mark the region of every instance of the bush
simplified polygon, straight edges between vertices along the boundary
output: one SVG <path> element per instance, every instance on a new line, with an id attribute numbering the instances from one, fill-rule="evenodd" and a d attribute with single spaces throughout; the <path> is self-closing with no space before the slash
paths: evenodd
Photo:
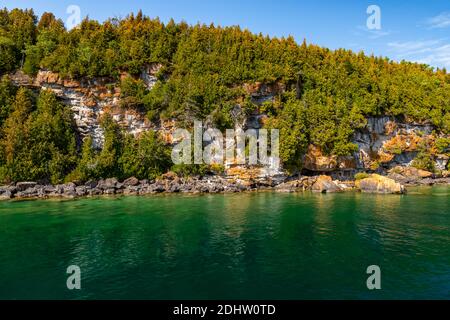
<path id="1" fill-rule="evenodd" d="M 175 173 L 179 176 L 181 177 L 196 176 L 205 176 L 209 171 L 209 167 L 208 165 L 200 164 L 202 165 L 196 164 L 177 164 L 179 165 L 174 165 L 171 169 L 171 171 Z"/>
<path id="2" fill-rule="evenodd" d="M 415 159 L 413 160 L 412 165 L 414 167 L 418 169 L 434 172 L 436 171 L 436 168 L 434 160 L 432 155 L 428 152 L 419 152 Z"/>
<path id="3" fill-rule="evenodd" d="M 370 175 L 366 173 L 362 172 L 361 173 L 357 173 L 354 178 L 358 181 L 358 180 L 362 180 L 370 177 Z"/>
<path id="4" fill-rule="evenodd" d="M 152 131 L 143 133 L 140 137 L 135 138 L 131 135 L 126 136 L 122 153 L 119 158 L 118 163 L 122 171 L 120 176 L 124 179 L 134 176 L 139 179 L 154 179 L 164 173 L 169 169 L 171 161 L 169 148 L 164 143 L 157 133 Z"/>
<path id="5" fill-rule="evenodd" d="M 439 153 L 450 153 L 450 138 L 446 137 L 441 137 L 436 139 L 436 148 Z"/>

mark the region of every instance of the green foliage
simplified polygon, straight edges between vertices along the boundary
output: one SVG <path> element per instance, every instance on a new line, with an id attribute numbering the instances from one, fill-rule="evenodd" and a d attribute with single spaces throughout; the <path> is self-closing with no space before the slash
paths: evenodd
<path id="1" fill-rule="evenodd" d="M 0 129 L 4 122 L 8 117 L 11 111 L 12 106 L 16 95 L 17 89 L 5 75 L 0 81 Z"/>
<path id="2" fill-rule="evenodd" d="M 309 144 L 317 145 L 326 154 L 344 156 L 356 152 L 357 146 L 350 141 L 355 131 L 366 126 L 366 117 L 386 115 L 420 122 L 431 121 L 439 134 L 449 135 L 450 131 L 450 76 L 446 70 L 435 70 L 427 65 L 405 62 L 397 63 L 386 58 L 370 56 L 342 49 L 332 50 L 305 43 L 297 44 L 292 37 L 272 38 L 233 27 L 169 22 L 165 24 L 157 19 L 151 19 L 140 13 L 121 19 L 111 19 L 101 23 L 85 18 L 77 29 L 66 30 L 63 23 L 50 13 L 44 13 L 38 22 L 32 10 L 2 9 L 0 13 L 0 75 L 21 69 L 32 76 L 40 69 L 53 70 L 63 77 L 82 78 L 108 77 L 118 81 L 124 73 L 131 75 L 121 80 L 121 103 L 124 108 L 136 108 L 147 113 L 149 120 L 157 122 L 161 119 L 176 118 L 181 123 L 192 123 L 193 118 L 206 119 L 222 129 L 235 127 L 231 112 L 238 104 L 247 116 L 255 112 L 265 112 L 268 117 L 265 127 L 281 129 L 281 159 L 291 171 L 301 168 L 301 160 Z M 76 178 L 81 180 L 132 175 L 150 178 L 164 171 L 167 166 L 164 149 L 156 137 L 147 134 L 136 140 L 123 134 L 113 119 L 104 119 L 105 142 L 102 150 L 93 150 L 91 139 L 87 139 L 77 154 L 75 133 L 70 118 L 70 113 L 51 96 L 42 93 L 37 105 L 29 92 L 14 87 L 5 77 L 0 83 L 0 123 L 1 129 L 0 173 L 7 180 L 46 179 L 59 182 L 70 172 L 68 179 Z M 274 93 L 275 97 L 261 104 L 253 98 L 262 92 L 250 92 L 245 84 L 275 85 L 284 89 Z M 148 66 L 162 66 L 156 74 L 158 81 L 150 91 L 139 77 Z M 423 149 L 416 160 L 416 166 L 431 168 L 427 151 Z M 203 173 L 204 167 L 175 167 L 180 174 Z M 436 140 L 437 150 L 445 151 L 449 141 L 444 138 Z M 152 149 L 155 155 L 142 156 Z"/>
<path id="3" fill-rule="evenodd" d="M 181 177 L 198 176 L 203 176 L 207 174 L 210 170 L 209 166 L 204 164 L 195 164 L 189 165 L 183 164 L 180 164 L 172 166 L 171 171 L 175 173 L 179 176 Z"/>
<path id="4" fill-rule="evenodd" d="M 156 132 L 151 131 L 144 133 L 137 139 L 130 135 L 126 135 L 125 139 L 123 151 L 119 159 L 119 165 L 122 170 L 121 176 L 125 178 L 133 176 L 139 179 L 153 179 L 165 173 L 170 167 L 171 160 L 170 155 L 170 150 L 158 136 Z"/>
<path id="5" fill-rule="evenodd" d="M 118 161 L 122 151 L 123 145 L 123 133 L 118 125 L 112 118 L 108 113 L 101 120 L 101 125 L 104 131 L 104 142 L 102 150 L 99 153 L 96 158 L 96 176 L 100 178 L 120 177 L 121 173 Z"/>
<path id="6" fill-rule="evenodd" d="M 437 138 L 435 143 L 437 151 L 442 154 L 449 153 L 450 153 L 450 138 L 448 137 L 439 137 L 441 138 Z"/>
<path id="7" fill-rule="evenodd" d="M 25 50 L 28 45 L 31 45 L 35 42 L 37 30 L 36 25 L 36 17 L 34 14 L 33 10 L 28 10 L 14 9 L 10 11 L 6 9 L 0 9 L 0 74 L 14 70 L 22 64 L 25 57 Z"/>
<path id="8" fill-rule="evenodd" d="M 412 166 L 418 169 L 427 170 L 425 171 L 435 172 L 436 168 L 433 155 L 432 155 L 430 147 L 426 141 L 425 141 L 419 145 L 418 149 L 418 153 L 416 157 L 413 161 Z"/>
<path id="9" fill-rule="evenodd" d="M 144 99 L 148 92 L 147 88 L 142 80 L 136 80 L 130 77 L 126 77 L 126 78 L 122 80 L 120 85 L 121 93 L 121 103 L 124 108 L 132 108 L 139 109 L 144 106 Z"/>
<path id="10" fill-rule="evenodd" d="M 33 75 L 37 73 L 41 66 L 47 64 L 52 58 L 52 54 L 57 48 L 61 38 L 62 38 L 65 30 L 63 22 L 60 20 L 56 20 L 53 14 L 48 13 L 44 13 L 38 25 L 38 34 L 36 43 L 27 45 L 25 51 L 26 57 L 23 68 L 24 72 L 28 74 Z"/>
<path id="11" fill-rule="evenodd" d="M 139 179 L 153 179 L 167 171 L 170 167 L 171 162 L 169 149 L 155 132 L 147 132 L 142 134 L 137 138 L 129 134 L 125 135 L 111 118 L 107 116 L 102 120 L 102 127 L 105 132 L 105 139 L 102 151 L 94 150 L 92 138 L 88 137 L 84 142 L 82 147 L 81 158 L 76 169 L 67 177 L 67 181 L 84 181 L 115 177 L 121 179 L 125 179 L 133 176 Z"/>
<path id="12" fill-rule="evenodd" d="M 366 173 L 357 173 L 354 178 L 356 179 L 354 180 L 362 180 L 367 178 L 371 176 L 370 175 Z"/>
<path id="13" fill-rule="evenodd" d="M 66 182 L 83 181 L 95 180 L 99 178 L 97 171 L 97 162 L 96 153 L 93 147 L 93 141 L 92 137 L 88 136 L 83 142 L 82 148 L 81 155 L 78 161 L 77 167 L 65 178 Z"/>
<path id="14" fill-rule="evenodd" d="M 76 144 L 74 127 L 71 113 L 69 109 L 58 102 L 53 94 L 46 91 L 42 91 L 37 101 L 37 108 L 35 109 L 31 92 L 22 88 L 18 91 L 12 107 L 12 112 L 5 122 L 3 127 L 2 134 L 4 138 L 1 145 L 4 156 L 3 178 L 6 182 L 13 181 L 42 181 L 56 183 L 62 182 L 66 174 L 72 170 L 76 163 Z"/>
<path id="15" fill-rule="evenodd" d="M 302 168 L 301 159 L 306 150 L 308 145 L 307 129 L 307 120 L 306 115 L 307 111 L 303 103 L 291 95 L 285 103 L 284 107 L 276 117 L 270 119 L 266 125 L 267 128 L 280 129 L 280 158 L 287 167 L 289 169 Z"/>

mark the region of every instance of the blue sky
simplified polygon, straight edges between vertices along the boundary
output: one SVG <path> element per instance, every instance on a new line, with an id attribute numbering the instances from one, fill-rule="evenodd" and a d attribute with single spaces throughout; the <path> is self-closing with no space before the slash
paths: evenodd
<path id="1" fill-rule="evenodd" d="M 79 5 L 82 15 L 102 21 L 110 17 L 123 17 L 130 13 L 142 9 L 145 14 L 152 17 L 159 16 L 164 22 L 174 17 L 175 21 L 183 20 L 192 24 L 199 22 L 208 24 L 212 22 L 221 25 L 239 25 L 256 33 L 268 34 L 272 36 L 284 36 L 293 35 L 299 43 L 305 38 L 308 42 L 335 49 L 341 47 L 358 51 L 362 50 L 368 54 L 387 56 L 395 60 L 408 60 L 421 62 L 450 69 L 450 0 L 409 1 L 393 0 L 338 0 L 280 0 L 276 1 L 260 0 L 202 0 L 140 0 L 105 1 L 101 0 L 60 0 L 56 1 L 24 0 L 0 0 L 0 7 L 33 8 L 38 15 L 49 10 L 65 21 L 70 16 L 66 12 L 69 5 Z M 381 30 L 368 30 L 366 23 L 369 16 L 366 11 L 369 5 L 378 5 L 381 10 Z"/>

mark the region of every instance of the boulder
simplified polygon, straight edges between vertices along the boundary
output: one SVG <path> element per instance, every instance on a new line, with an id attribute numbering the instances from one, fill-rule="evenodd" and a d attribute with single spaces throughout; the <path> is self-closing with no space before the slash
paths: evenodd
<path id="1" fill-rule="evenodd" d="M 389 173 L 388 177 L 400 183 L 405 184 L 419 184 L 421 179 L 429 179 L 433 178 L 433 173 L 423 170 L 412 167 L 407 167 L 397 166 L 390 170 L 389 169 Z"/>
<path id="2" fill-rule="evenodd" d="M 356 182 L 356 187 L 365 193 L 370 193 L 391 194 L 402 194 L 406 191 L 403 185 L 387 177 L 382 176 L 374 174 L 367 178 L 357 181 Z"/>
<path id="3" fill-rule="evenodd" d="M 75 192 L 77 185 L 71 182 L 69 183 L 68 183 L 64 185 L 63 186 L 64 193 L 66 193 Z"/>
<path id="4" fill-rule="evenodd" d="M 126 179 L 123 183 L 124 186 L 127 187 L 131 186 L 135 186 L 139 185 L 139 181 L 138 179 L 134 177 L 129 177 L 131 178 Z"/>
<path id="5" fill-rule="evenodd" d="M 34 188 L 37 184 L 36 182 L 18 182 L 16 185 L 17 190 L 20 191 L 24 191 L 30 188 Z"/>
<path id="6" fill-rule="evenodd" d="M 315 192 L 328 193 L 339 192 L 343 191 L 341 187 L 336 183 L 334 182 L 330 176 L 319 176 L 316 181 L 312 186 L 312 190 Z"/>
<path id="7" fill-rule="evenodd" d="M 105 189 L 103 192 L 104 195 L 112 195 L 116 194 L 116 189 L 112 188 L 108 189 Z"/>
<path id="8" fill-rule="evenodd" d="M 75 191 L 78 197 L 79 195 L 79 197 L 87 195 L 87 187 L 85 186 L 80 186 L 76 187 Z"/>
<path id="9" fill-rule="evenodd" d="M 115 189 L 118 183 L 118 180 L 115 178 L 109 178 L 105 180 L 100 180 L 97 185 L 97 188 L 104 190 L 108 190 Z"/>
<path id="10" fill-rule="evenodd" d="M 90 180 L 86 182 L 85 185 L 87 187 L 91 189 L 92 189 L 96 188 L 98 183 L 96 182 L 98 181 Z"/>
<path id="11" fill-rule="evenodd" d="M 305 179 L 288 181 L 280 184 L 275 187 L 276 192 L 287 193 L 291 193 L 296 192 L 305 188 L 305 182 L 308 178 Z"/>
<path id="12" fill-rule="evenodd" d="M 1 189 L 0 187 L 0 200 L 8 200 L 12 198 L 13 196 L 13 192 L 11 192 L 10 188 L 6 187 L 2 187 Z"/>
<path id="13" fill-rule="evenodd" d="M 138 186 L 127 186 L 123 191 L 124 194 L 129 195 L 136 195 L 140 193 L 141 189 L 142 189 L 140 185 L 136 185 Z"/>
<path id="14" fill-rule="evenodd" d="M 168 180 L 170 181 L 178 179 L 178 175 L 176 173 L 172 172 L 169 172 L 164 174 L 162 176 L 163 181 L 164 180 Z"/>
<path id="15" fill-rule="evenodd" d="M 38 197 L 39 194 L 37 188 L 33 187 L 34 188 L 27 188 L 26 190 L 17 192 L 15 196 L 15 197 L 19 199 L 34 198 Z"/>
<path id="16" fill-rule="evenodd" d="M 63 197 L 73 198 L 77 196 L 76 187 L 77 189 L 77 187 L 73 182 L 62 185 L 60 185 L 56 186 L 57 192 Z"/>
<path id="17" fill-rule="evenodd" d="M 44 186 L 43 191 L 46 194 L 53 194 L 57 192 L 56 188 L 55 187 L 51 185 L 46 185 L 48 186 Z"/>

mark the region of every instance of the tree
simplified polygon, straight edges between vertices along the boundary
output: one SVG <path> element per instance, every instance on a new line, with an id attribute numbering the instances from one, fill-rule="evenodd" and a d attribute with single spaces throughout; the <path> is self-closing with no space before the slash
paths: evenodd
<path id="1" fill-rule="evenodd" d="M 13 105 L 12 112 L 4 124 L 2 146 L 4 151 L 5 181 L 19 181 L 36 180 L 55 183 L 62 182 L 66 174 L 72 170 L 76 161 L 76 142 L 72 116 L 69 109 L 58 102 L 53 94 L 42 90 L 37 102 L 37 107 L 34 111 L 34 104 L 31 93 L 27 89 L 19 88 Z"/>
<path id="2" fill-rule="evenodd" d="M 119 164 L 122 169 L 122 175 L 124 178 L 133 176 L 139 179 L 153 179 L 167 171 L 170 167 L 171 160 L 170 157 L 169 149 L 155 132 L 150 131 L 141 134 L 138 138 L 134 138 L 131 134 L 126 136 L 124 145 L 123 152 L 119 159 Z"/>
<path id="3" fill-rule="evenodd" d="M 4 124 L 2 135 L 3 138 L 1 142 L 4 156 L 4 175 L 2 178 L 7 182 L 24 180 L 28 180 L 27 167 L 29 163 L 26 140 L 28 135 L 28 127 L 26 126 L 26 122 L 33 107 L 31 92 L 24 88 L 20 88 L 17 93 L 12 107 L 12 111 L 10 115 L 6 120 Z"/>
<path id="4" fill-rule="evenodd" d="M 1 78 L 0 83 L 0 128 L 2 127 L 5 120 L 9 117 L 17 90 L 17 89 L 6 76 Z"/>
<path id="5" fill-rule="evenodd" d="M 294 91 L 285 103 L 283 108 L 276 117 L 269 120 L 266 125 L 267 128 L 274 128 L 280 130 L 280 159 L 289 171 L 294 171 L 302 168 L 302 157 L 308 146 L 307 132 L 306 125 L 307 125 L 305 108 L 302 101 L 296 99 Z"/>
<path id="6" fill-rule="evenodd" d="M 122 151 L 123 145 L 123 134 L 119 126 L 112 118 L 109 114 L 105 114 L 101 121 L 101 125 L 104 131 L 104 144 L 102 149 L 96 158 L 96 175 L 102 178 L 121 177 L 121 172 L 120 168 L 118 164 L 118 160 Z"/>

